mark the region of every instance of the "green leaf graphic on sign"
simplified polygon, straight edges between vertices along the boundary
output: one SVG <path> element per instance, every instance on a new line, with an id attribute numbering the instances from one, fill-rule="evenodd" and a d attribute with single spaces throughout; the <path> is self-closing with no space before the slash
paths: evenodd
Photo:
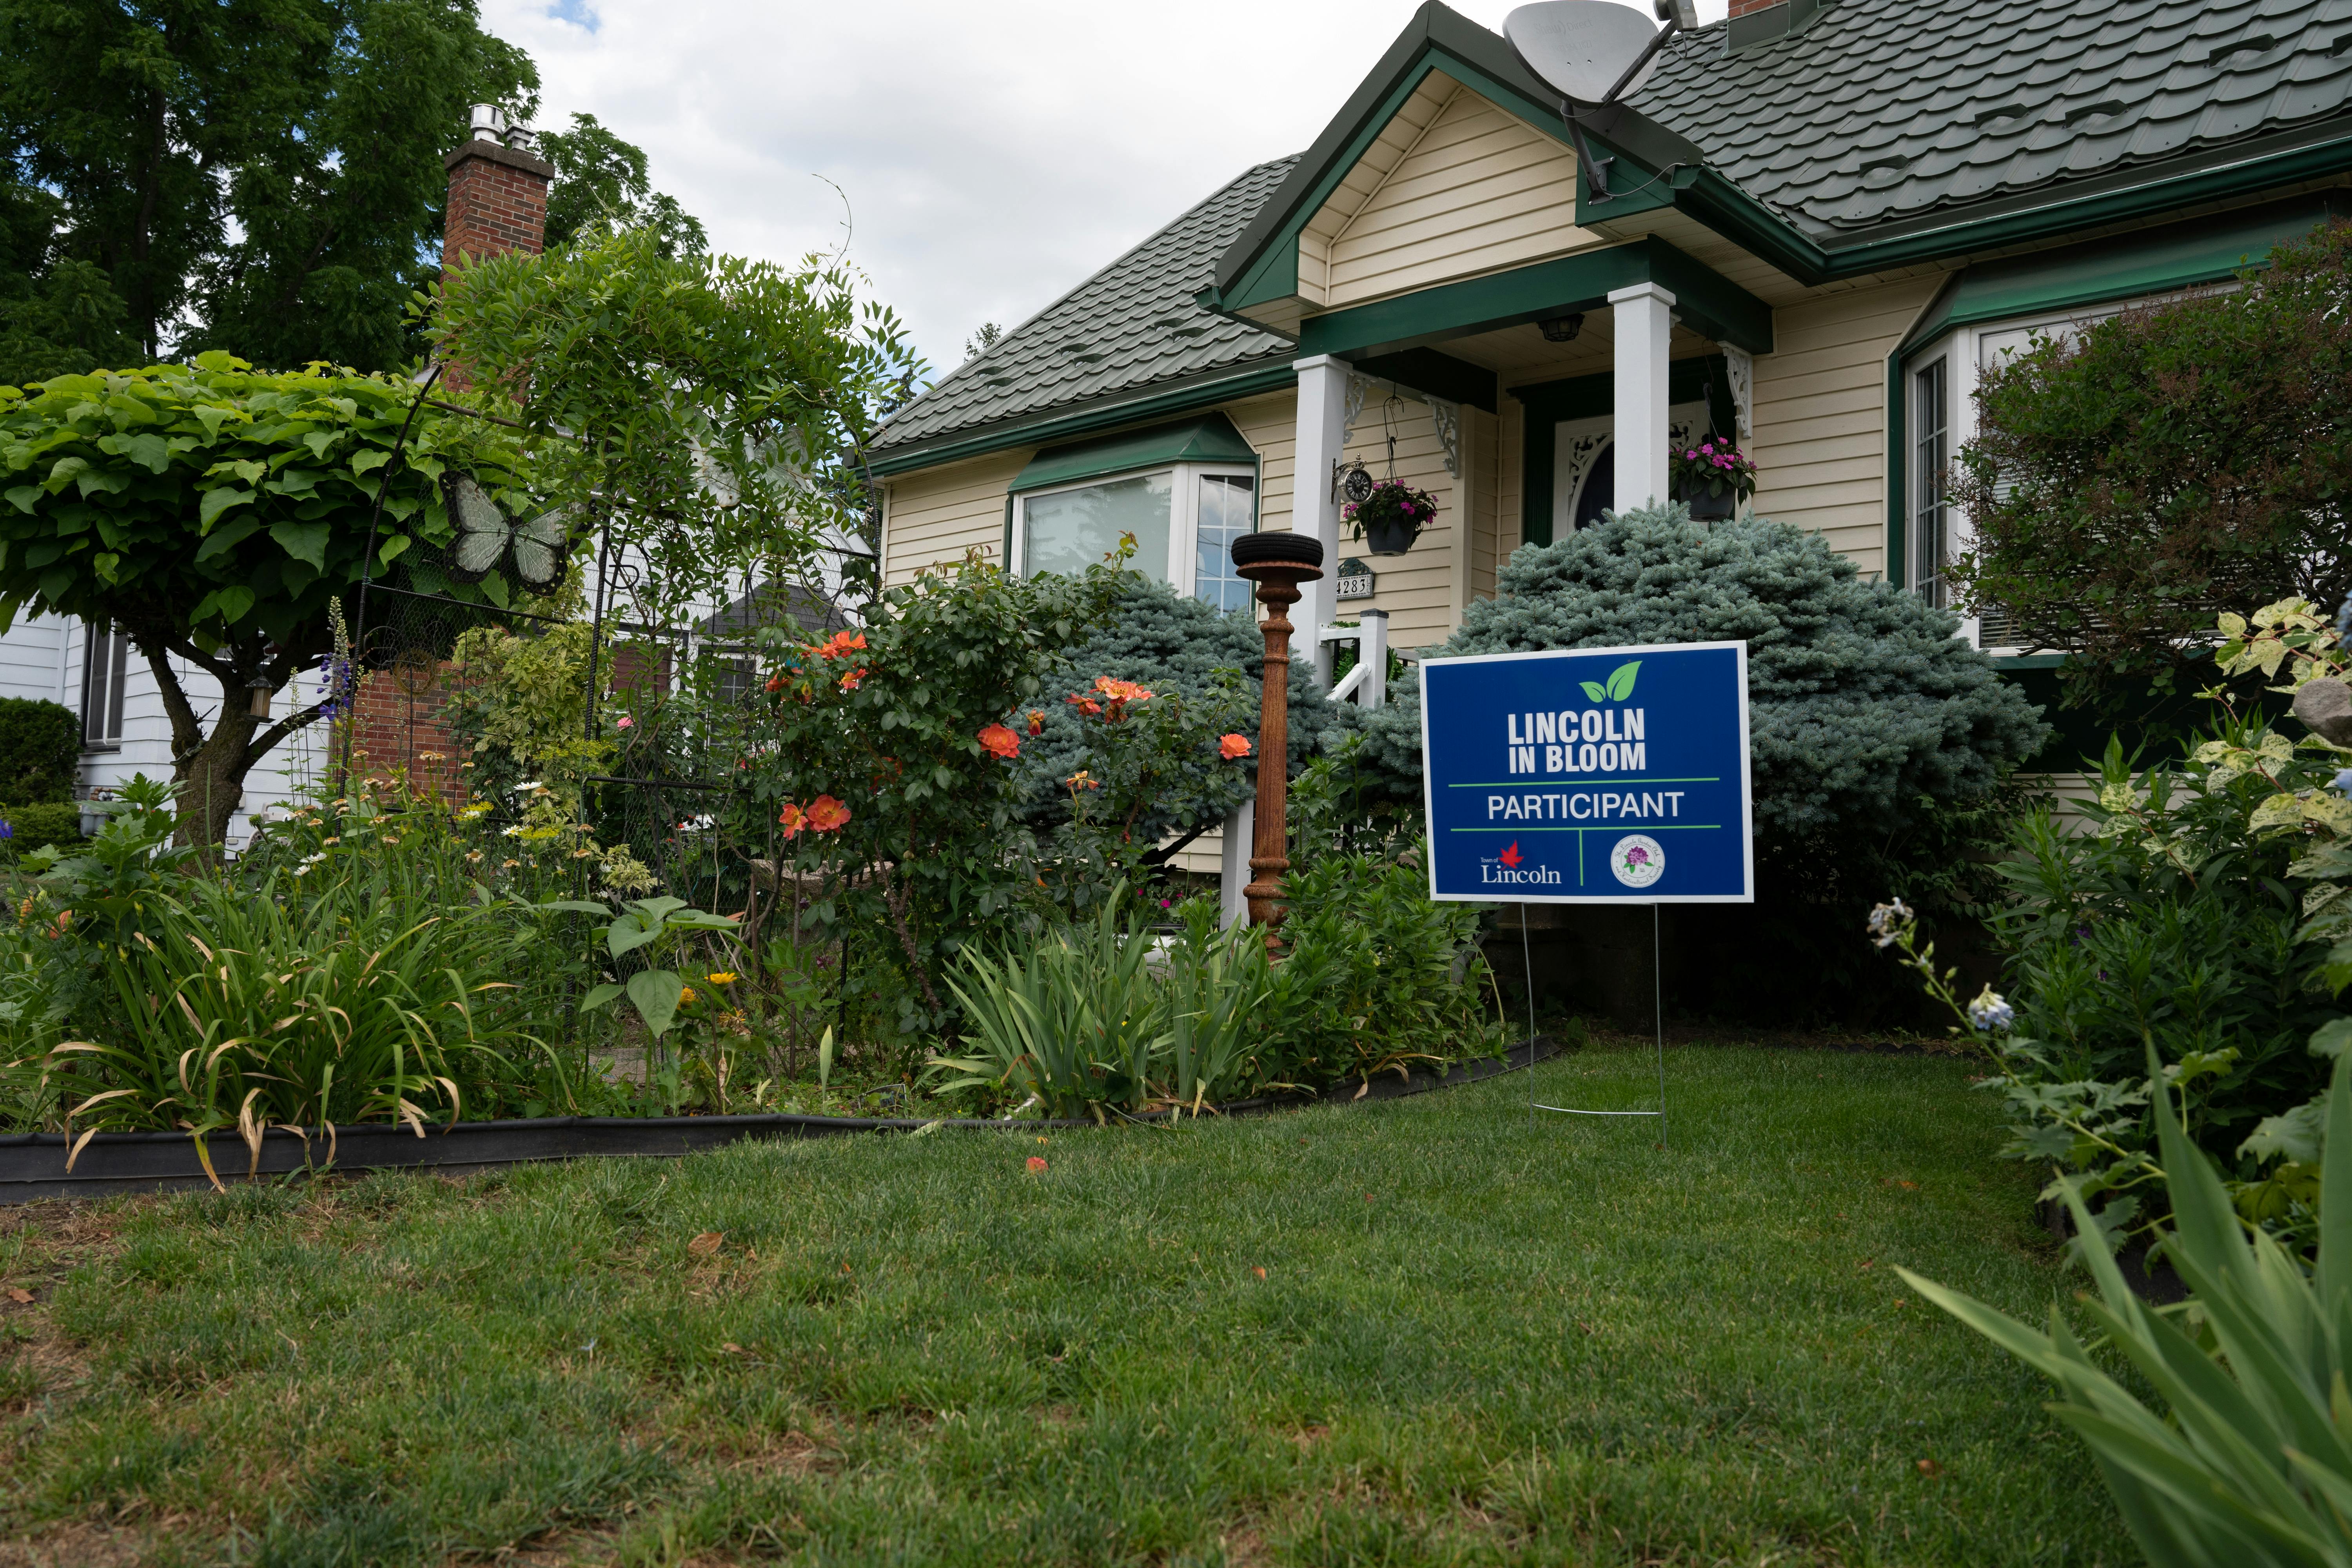
<path id="1" fill-rule="evenodd" d="M 1613 700 L 1623 700 L 1631 696 L 1641 662 L 1636 660 L 1622 666 L 1611 674 L 1607 685 L 1607 697 Z"/>
<path id="2" fill-rule="evenodd" d="M 1584 691 L 1592 701 L 1599 702 L 1606 700 L 1609 694 L 1601 683 L 1591 681 L 1584 681 L 1580 683 Z"/>

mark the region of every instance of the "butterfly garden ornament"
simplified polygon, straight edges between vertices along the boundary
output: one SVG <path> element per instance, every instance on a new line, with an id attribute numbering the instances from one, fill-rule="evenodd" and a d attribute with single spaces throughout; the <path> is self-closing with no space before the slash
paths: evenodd
<path id="1" fill-rule="evenodd" d="M 524 591 L 542 596 L 555 594 L 564 578 L 568 543 L 568 509 L 559 507 L 525 520 L 509 520 L 471 474 L 452 469 L 442 477 L 444 498 L 454 531 L 445 553 L 446 571 L 455 582 L 476 584 L 499 570 Z"/>

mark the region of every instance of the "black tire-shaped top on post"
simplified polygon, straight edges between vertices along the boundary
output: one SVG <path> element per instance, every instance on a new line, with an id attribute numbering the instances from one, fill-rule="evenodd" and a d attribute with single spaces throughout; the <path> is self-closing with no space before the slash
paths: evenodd
<path id="1" fill-rule="evenodd" d="M 1323 564 L 1324 552 L 1320 540 L 1310 534 L 1284 531 L 1265 531 L 1239 535 L 1231 545 L 1231 558 L 1236 569 L 1264 563 L 1292 563 L 1319 568 Z"/>

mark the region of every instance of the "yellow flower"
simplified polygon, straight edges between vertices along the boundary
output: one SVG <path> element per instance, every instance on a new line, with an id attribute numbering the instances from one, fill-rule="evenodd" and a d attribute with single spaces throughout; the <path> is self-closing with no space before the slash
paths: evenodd
<path id="1" fill-rule="evenodd" d="M 740 976 L 733 972 L 721 971 L 709 974 L 708 979 L 710 984 L 719 985 L 730 984 L 736 982 Z"/>
<path id="2" fill-rule="evenodd" d="M 682 987 L 679 1001 L 681 1005 L 692 1004 L 696 999 L 696 994 L 691 986 Z"/>

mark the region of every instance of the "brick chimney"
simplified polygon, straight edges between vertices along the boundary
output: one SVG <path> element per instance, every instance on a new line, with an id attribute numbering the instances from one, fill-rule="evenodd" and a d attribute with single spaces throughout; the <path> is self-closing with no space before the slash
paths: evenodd
<path id="1" fill-rule="evenodd" d="M 449 174 L 443 259 L 445 269 L 473 258 L 515 251 L 536 255 L 543 249 L 547 194 L 554 168 L 531 152 L 534 139 L 528 128 L 506 126 L 502 113 L 493 106 L 477 104 L 472 110 L 472 133 L 466 142 L 444 157 Z"/>
<path id="2" fill-rule="evenodd" d="M 1772 5 L 1781 3 L 1781 0 L 1730 0 L 1728 14 L 1730 17 L 1738 17 L 1764 9 Z"/>

